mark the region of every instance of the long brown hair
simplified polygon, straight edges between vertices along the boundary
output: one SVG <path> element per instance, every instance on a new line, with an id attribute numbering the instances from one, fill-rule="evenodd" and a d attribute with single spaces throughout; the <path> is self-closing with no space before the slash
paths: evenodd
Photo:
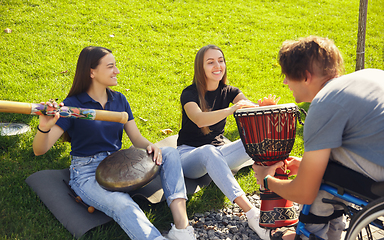
<path id="1" fill-rule="evenodd" d="M 67 98 L 87 91 L 92 83 L 92 79 L 90 75 L 91 69 L 96 69 L 100 62 L 100 59 L 106 55 L 113 52 L 106 48 L 100 47 L 88 46 L 83 49 L 80 54 L 78 58 L 76 70 L 72 86 L 67 96 Z M 71 140 L 67 132 L 63 133 L 63 140 L 70 142 Z"/>
<path id="2" fill-rule="evenodd" d="M 315 72 L 326 80 L 330 80 L 343 74 L 344 70 L 344 66 L 343 59 L 340 52 L 331 39 L 314 36 L 310 36 L 305 38 L 301 38 L 297 41 L 285 41 L 282 46 L 279 52 L 279 63 L 283 74 L 293 80 L 300 80 L 306 77 L 306 70 L 313 74 Z"/>
<path id="3" fill-rule="evenodd" d="M 204 69 L 204 63 L 205 61 L 204 56 L 206 52 L 210 49 L 218 50 L 222 53 L 225 64 L 225 59 L 223 51 L 217 46 L 213 45 L 209 45 L 202 47 L 197 53 L 195 58 L 194 67 L 194 72 L 193 83 L 196 84 L 197 90 L 198 91 L 199 105 L 201 109 L 204 113 L 209 111 L 207 103 L 205 99 L 205 95 L 207 91 L 206 77 Z M 223 77 L 220 81 L 220 83 L 225 84 L 227 83 L 227 70 L 225 70 Z M 205 135 L 210 133 L 211 132 L 209 128 L 210 127 L 202 127 L 201 130 Z"/>
<path id="4" fill-rule="evenodd" d="M 90 46 L 84 48 L 81 52 L 78 59 L 77 64 L 76 71 L 73 83 L 71 88 L 67 96 L 68 97 L 73 96 L 79 94 L 88 90 L 92 82 L 92 78 L 90 77 L 90 73 L 91 69 L 96 69 L 100 62 L 100 59 L 106 55 L 113 52 L 107 48 Z"/>

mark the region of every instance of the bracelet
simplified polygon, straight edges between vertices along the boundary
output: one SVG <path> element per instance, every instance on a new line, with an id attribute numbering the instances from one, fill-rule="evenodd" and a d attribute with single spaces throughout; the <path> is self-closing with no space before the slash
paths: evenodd
<path id="1" fill-rule="evenodd" d="M 263 180 L 264 185 L 264 189 L 267 190 L 269 190 L 268 185 L 268 181 L 267 180 L 270 176 L 271 175 L 267 175 Z"/>
<path id="2" fill-rule="evenodd" d="M 50 129 L 47 131 L 42 131 L 37 124 L 37 130 L 41 132 L 42 133 L 46 133 L 50 132 L 51 129 Z"/>

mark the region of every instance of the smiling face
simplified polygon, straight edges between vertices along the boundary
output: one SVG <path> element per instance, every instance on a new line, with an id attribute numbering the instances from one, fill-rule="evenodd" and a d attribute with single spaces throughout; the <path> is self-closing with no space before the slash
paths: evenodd
<path id="1" fill-rule="evenodd" d="M 222 79 L 224 75 L 226 70 L 226 66 L 224 58 L 222 52 L 219 50 L 214 49 L 210 49 L 205 52 L 204 57 L 204 62 L 203 66 L 206 78 L 207 86 L 213 83 L 218 85 L 218 84 Z"/>
<path id="2" fill-rule="evenodd" d="M 116 66 L 116 62 L 113 55 L 110 53 L 100 59 L 99 65 L 94 69 L 91 69 L 91 77 L 93 81 L 94 85 L 95 84 L 101 85 L 105 87 L 113 86 L 117 85 L 117 79 L 116 75 L 120 73 L 117 67 Z"/>

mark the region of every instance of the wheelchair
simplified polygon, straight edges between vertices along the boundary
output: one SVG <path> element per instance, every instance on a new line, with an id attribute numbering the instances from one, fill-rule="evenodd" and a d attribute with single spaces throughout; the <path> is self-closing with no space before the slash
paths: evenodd
<path id="1" fill-rule="evenodd" d="M 384 182 L 376 182 L 368 178 L 363 175 L 330 160 L 323 178 L 323 182 L 320 189 L 330 193 L 345 202 L 332 199 L 322 199 L 323 203 L 337 205 L 341 206 L 343 210 L 339 211 L 335 211 L 334 216 L 324 217 L 319 217 L 314 215 L 309 212 L 311 205 L 304 205 L 300 214 L 299 221 L 296 227 L 296 235 L 295 240 L 300 240 L 303 235 L 312 240 L 322 239 L 306 230 L 305 223 L 326 223 L 331 219 L 336 218 L 344 214 L 350 220 L 344 236 L 344 240 L 366 239 L 370 240 L 377 239 L 384 239 Z"/>

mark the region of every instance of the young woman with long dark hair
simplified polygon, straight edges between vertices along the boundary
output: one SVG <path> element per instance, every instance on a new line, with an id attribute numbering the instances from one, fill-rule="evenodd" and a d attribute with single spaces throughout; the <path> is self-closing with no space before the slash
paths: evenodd
<path id="1" fill-rule="evenodd" d="M 67 106 L 123 112 L 127 112 L 129 117 L 126 124 L 101 121 L 93 121 L 70 118 L 60 118 L 58 112 L 54 117 L 46 116 L 40 116 L 38 130 L 33 143 L 33 150 L 36 155 L 41 155 L 47 152 L 64 132 L 71 143 L 70 186 L 83 201 L 110 216 L 118 223 L 131 239 L 165 239 L 147 218 L 141 209 L 132 199 L 128 193 L 120 192 L 113 192 L 106 190 L 99 185 L 95 178 L 96 168 L 103 159 L 121 148 L 123 131 L 125 131 L 135 147 L 145 149 L 149 153 L 154 153 L 154 161 L 161 166 L 160 174 L 165 196 L 172 213 L 175 224 L 171 229 L 167 237 L 169 239 L 195 239 L 193 227 L 189 226 L 186 210 L 186 190 L 178 152 L 174 148 L 166 147 L 160 149 L 142 136 L 137 127 L 129 104 L 124 95 L 108 88 L 117 84 L 117 76 L 119 72 L 114 57 L 109 49 L 98 47 L 85 47 L 80 54 L 72 87 L 67 97 L 63 102 Z M 57 103 L 46 102 L 51 106 L 58 107 Z"/>

